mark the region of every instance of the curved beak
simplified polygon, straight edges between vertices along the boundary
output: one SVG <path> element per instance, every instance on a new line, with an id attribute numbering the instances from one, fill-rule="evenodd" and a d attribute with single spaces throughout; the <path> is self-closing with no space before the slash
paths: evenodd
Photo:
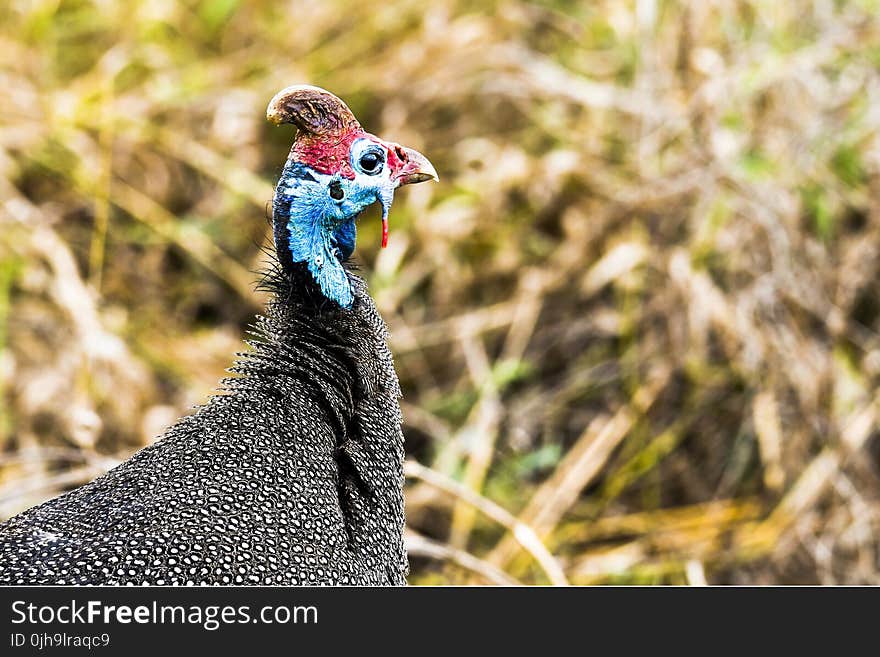
<path id="1" fill-rule="evenodd" d="M 430 180 L 439 182 L 439 178 L 433 166 L 427 158 L 416 150 L 404 147 L 398 147 L 397 153 L 403 163 L 392 178 L 396 183 L 396 186 L 418 183 Z"/>
<path id="2" fill-rule="evenodd" d="M 428 159 L 418 151 L 389 142 L 389 165 L 391 169 L 391 177 L 392 187 L 386 188 L 385 193 L 380 195 L 378 199 L 382 206 L 382 248 L 386 248 L 388 241 L 388 215 L 395 188 L 408 184 L 412 184 L 430 180 L 439 181 L 436 171 Z"/>

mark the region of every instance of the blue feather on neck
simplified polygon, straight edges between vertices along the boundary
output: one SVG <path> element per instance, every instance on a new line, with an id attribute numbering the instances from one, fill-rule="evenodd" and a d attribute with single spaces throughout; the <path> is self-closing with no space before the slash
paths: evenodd
<path id="1" fill-rule="evenodd" d="M 275 221 L 286 221 L 287 245 L 293 262 L 303 262 L 324 296 L 345 308 L 350 308 L 354 300 L 353 290 L 343 264 L 354 252 L 356 241 L 356 218 L 361 211 L 377 199 L 376 188 L 337 176 L 321 174 L 298 162 L 288 161 L 276 188 L 274 204 Z M 335 188 L 337 197 L 341 192 L 343 199 L 334 198 L 330 191 Z"/>

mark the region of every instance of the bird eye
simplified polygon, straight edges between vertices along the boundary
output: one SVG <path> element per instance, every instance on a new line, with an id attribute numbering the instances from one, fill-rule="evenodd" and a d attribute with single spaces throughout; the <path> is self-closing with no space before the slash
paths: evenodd
<path id="1" fill-rule="evenodd" d="M 368 151 L 361 156 L 358 162 L 361 169 L 367 174 L 374 175 L 381 171 L 383 160 L 382 156 L 377 151 Z"/>

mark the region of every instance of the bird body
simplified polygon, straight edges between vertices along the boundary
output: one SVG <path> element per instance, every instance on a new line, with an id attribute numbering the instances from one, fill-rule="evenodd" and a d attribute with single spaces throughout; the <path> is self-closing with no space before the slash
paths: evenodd
<path id="1" fill-rule="evenodd" d="M 293 117 L 300 132 L 276 189 L 273 216 L 278 265 L 264 281 L 274 297 L 253 330 L 249 353 L 240 354 L 220 394 L 170 427 L 160 439 L 94 481 L 22 513 L 0 526 L 0 584 L 346 584 L 405 585 L 408 566 L 403 541 L 403 451 L 398 383 L 383 322 L 364 285 L 345 265 L 354 248 L 356 215 L 376 199 L 383 203 L 385 222 L 390 193 L 407 174 L 415 183 L 436 175 L 430 165 L 418 162 L 405 174 L 391 168 L 392 152 L 399 147 L 360 133 L 348 144 L 355 167 L 365 150 L 386 149 L 380 156 L 387 171 L 374 188 L 341 170 L 327 171 L 301 155 L 302 141 L 321 143 L 322 126 L 337 120 L 360 127 L 340 99 L 315 87 L 291 87 L 272 100 L 307 101 Z M 303 116 L 318 104 L 320 110 L 310 125 Z"/>

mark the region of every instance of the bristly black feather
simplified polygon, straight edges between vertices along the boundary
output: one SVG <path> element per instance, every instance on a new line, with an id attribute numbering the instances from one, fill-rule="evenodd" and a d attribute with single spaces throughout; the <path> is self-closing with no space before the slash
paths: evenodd
<path id="1" fill-rule="evenodd" d="M 192 414 L 176 422 L 159 440 L 95 481 L 27 511 L 0 525 L 0 583 L 39 584 L 404 584 L 408 567 L 403 543 L 402 440 L 398 382 L 387 345 L 387 330 L 360 278 L 349 272 L 356 301 L 349 311 L 325 299 L 302 266 L 271 258 L 258 285 L 272 295 L 265 312 L 252 326 L 249 350 L 237 358 L 219 393 Z"/>

